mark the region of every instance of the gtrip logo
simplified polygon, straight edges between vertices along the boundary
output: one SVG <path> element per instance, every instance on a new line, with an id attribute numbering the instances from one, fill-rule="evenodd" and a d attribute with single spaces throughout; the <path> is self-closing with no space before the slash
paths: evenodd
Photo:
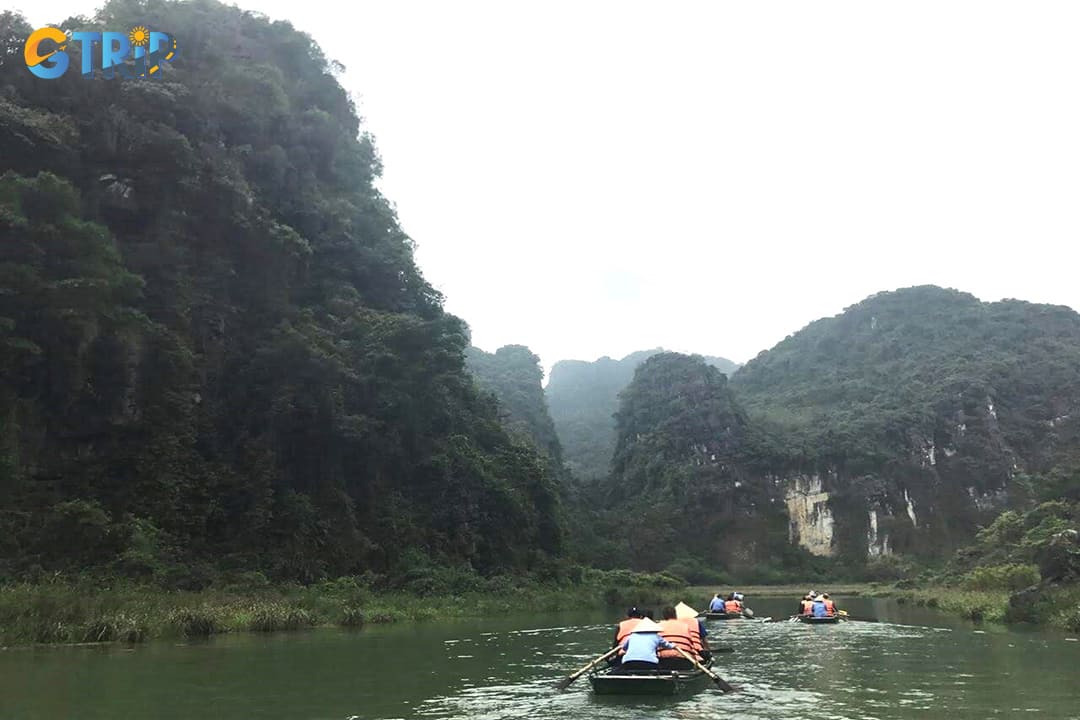
<path id="1" fill-rule="evenodd" d="M 100 68 L 105 79 L 121 78 L 127 79 L 161 77 L 161 64 L 173 61 L 177 54 L 177 41 L 166 33 L 148 30 L 145 26 L 137 26 L 126 32 L 77 31 L 69 33 L 54 27 L 41 28 L 31 33 L 24 46 L 24 59 L 29 70 L 36 76 L 43 79 L 55 79 L 64 75 L 70 64 L 69 46 L 73 43 L 79 44 L 82 78 L 94 78 L 94 70 Z M 95 59 L 101 59 L 96 66 Z"/>

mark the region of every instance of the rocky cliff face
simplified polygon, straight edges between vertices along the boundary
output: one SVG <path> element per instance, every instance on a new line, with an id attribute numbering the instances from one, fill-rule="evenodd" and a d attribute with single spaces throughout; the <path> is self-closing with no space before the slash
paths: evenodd
<path id="1" fill-rule="evenodd" d="M 834 521 L 829 501 L 830 495 L 824 488 L 824 481 L 819 474 L 808 476 L 797 476 L 785 479 L 785 500 L 790 521 L 789 526 L 789 539 L 792 543 L 800 545 L 815 555 L 828 556 L 833 555 Z"/>
<path id="2" fill-rule="evenodd" d="M 818 321 L 749 363 L 731 379 L 736 398 L 747 406 L 751 419 L 771 424 L 785 439 L 786 449 L 771 460 L 784 488 L 791 540 L 815 554 L 866 558 L 899 553 L 935 557 L 971 540 L 976 528 L 1025 497 L 1047 472 L 1076 464 L 1076 408 L 1080 407 L 1080 317 L 1070 309 L 1016 302 L 982 303 L 971 296 L 938 288 L 915 288 L 871 297 L 837 317 Z"/>

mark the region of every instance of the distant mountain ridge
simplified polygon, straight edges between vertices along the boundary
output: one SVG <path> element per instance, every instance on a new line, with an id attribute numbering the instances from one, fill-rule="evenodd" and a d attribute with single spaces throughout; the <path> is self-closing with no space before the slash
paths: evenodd
<path id="1" fill-rule="evenodd" d="M 618 360 L 606 356 L 592 362 L 576 360 L 561 360 L 553 366 L 545 391 L 552 418 L 561 443 L 566 464 L 574 474 L 583 479 L 599 478 L 608 473 L 615 448 L 615 413 L 618 407 L 618 394 L 629 385 L 637 368 L 650 357 L 666 352 L 662 347 L 632 353 Z M 741 366 L 723 357 L 701 356 L 705 363 L 728 375 L 733 373 Z"/>

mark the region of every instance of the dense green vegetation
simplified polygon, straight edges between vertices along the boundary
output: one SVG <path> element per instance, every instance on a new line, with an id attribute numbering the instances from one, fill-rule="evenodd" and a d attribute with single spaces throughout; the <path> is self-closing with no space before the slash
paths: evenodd
<path id="1" fill-rule="evenodd" d="M 787 523 L 777 485 L 765 477 L 758 466 L 767 443 L 732 396 L 725 376 L 701 358 L 663 352 L 648 359 L 638 367 L 631 383 L 623 392 L 616 417 L 618 437 L 611 476 L 585 491 L 591 507 L 603 508 L 594 521 L 599 528 L 594 562 L 628 563 L 641 570 L 667 569 L 693 582 L 722 582 L 732 577 L 744 582 L 773 582 L 796 572 L 813 572 L 806 555 L 788 544 Z"/>
<path id="2" fill-rule="evenodd" d="M 887 537 L 890 550 L 932 560 L 970 541 L 978 527 L 989 523 L 1001 510 L 1018 506 L 1036 490 L 1031 485 L 1071 476 L 1080 465 L 1080 418 L 1074 410 L 1080 403 L 1080 315 L 1067 308 L 1014 301 L 984 303 L 967 294 L 935 287 L 918 287 L 872 296 L 836 317 L 818 320 L 751 361 L 732 377 L 732 389 L 753 420 L 783 433 L 786 459 L 784 473 L 816 473 L 825 478 L 835 518 L 837 549 L 853 558 L 865 554 L 869 509 L 877 513 L 880 548 Z"/>
<path id="3" fill-rule="evenodd" d="M 340 68 L 292 26 L 212 1 L 112 0 L 93 18 L 65 24 L 85 29 L 149 24 L 184 38 L 184 57 L 155 82 L 34 79 L 21 62 L 21 44 L 32 28 L 16 13 L 0 13 L 0 622 L 14 640 L 69 640 L 308 625 L 425 612 L 419 596 L 452 594 L 472 604 L 521 602 L 522 592 L 616 597 L 619 591 L 679 580 L 635 577 L 622 567 L 710 583 L 856 578 L 900 580 L 919 574 L 987 617 L 1041 619 L 1076 628 L 1080 474 L 1080 315 L 1067 308 L 1010 301 L 983 303 L 964 293 L 929 286 L 879 294 L 807 327 L 745 365 L 649 349 L 621 359 L 556 363 L 545 392 L 538 358 L 523 345 L 482 352 L 417 269 L 410 240 L 375 184 L 381 169 L 377 151 L 335 75 Z M 834 558 L 814 557 L 790 543 L 785 492 L 805 477 L 821 480 L 835 524 Z M 1016 597 L 989 610 L 986 597 Z"/>
<path id="4" fill-rule="evenodd" d="M 982 609 L 974 611 L 990 617 L 997 616 L 1009 621 L 1031 621 L 1048 623 L 1080 632 L 1080 492 L 1080 475 L 1076 475 L 1068 498 L 1029 502 L 1029 509 L 1006 511 L 978 532 L 975 543 L 962 549 L 938 572 L 926 574 L 929 582 L 966 590 L 994 591 L 996 599 L 993 615 Z"/>
<path id="5" fill-rule="evenodd" d="M 664 351 L 660 348 L 631 353 L 620 360 L 604 357 L 592 362 L 562 359 L 553 366 L 546 392 L 551 414 L 563 448 L 567 465 L 578 478 L 587 483 L 608 475 L 616 444 L 616 430 L 614 417 L 619 405 L 619 395 L 630 383 L 637 367 L 648 358 Z M 726 358 L 706 356 L 704 361 L 730 376 L 739 366 Z"/>
<path id="6" fill-rule="evenodd" d="M 250 570 L 284 582 L 359 574 L 385 586 L 406 586 L 412 574 L 445 565 L 486 574 L 543 569 L 562 549 L 558 486 L 543 457 L 505 432 L 492 399 L 477 390 L 464 365 L 468 334 L 464 322 L 443 312 L 441 298 L 416 269 L 411 242 L 375 185 L 381 162 L 330 62 L 310 38 L 285 24 L 209 0 L 186 2 L 113 0 L 92 19 L 67 24 L 87 29 L 148 24 L 184 38 L 184 55 L 158 82 L 87 81 L 73 74 L 42 83 L 17 62 L 30 25 L 10 12 L 0 19 L 0 578 L 32 578 L 84 568 L 193 590 Z"/>
<path id="7" fill-rule="evenodd" d="M 358 628 L 366 624 L 437 620 L 455 617 L 486 617 L 529 609 L 547 611 L 632 604 L 660 605 L 683 585 L 669 576 L 567 567 L 563 574 L 540 581 L 519 575 L 483 577 L 460 569 L 441 569 L 397 591 L 380 590 L 353 576 L 304 585 L 272 583 L 260 573 L 247 573 L 220 587 L 199 592 L 164 591 L 158 586 L 129 582 L 103 584 L 88 578 L 52 579 L 40 583 L 0 585 L 0 645 L 59 642 L 140 642 L 159 637 L 194 637 L 241 631 L 263 632 L 302 629 L 324 624 Z"/>
<path id="8" fill-rule="evenodd" d="M 466 354 L 466 365 L 483 391 L 491 394 L 498 405 L 503 426 L 514 436 L 528 442 L 551 459 L 556 466 L 562 465 L 562 449 L 549 413 L 543 387 L 543 373 L 539 358 L 526 347 L 518 345 L 509 345 L 498 349 L 495 353 L 487 353 L 475 347 L 468 347 Z"/>

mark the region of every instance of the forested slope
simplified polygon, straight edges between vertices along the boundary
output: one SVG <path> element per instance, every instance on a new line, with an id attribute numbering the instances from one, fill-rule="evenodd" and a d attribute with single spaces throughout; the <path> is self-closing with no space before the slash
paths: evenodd
<path id="1" fill-rule="evenodd" d="M 538 453 L 512 441 L 463 366 L 468 332 L 416 269 L 411 242 L 375 185 L 381 161 L 334 69 L 312 40 L 287 25 L 208 0 L 182 3 L 113 1 L 81 29 L 150 25 L 182 39 L 183 53 L 160 81 L 85 80 L 73 72 L 53 82 L 36 79 L 21 62 L 21 44 L 32 29 L 17 15 L 0 17 L 0 576 L 89 567 L 195 585 L 219 569 L 261 570 L 275 577 L 305 580 L 349 572 L 370 572 L 391 580 L 419 562 L 462 563 L 483 571 L 523 568 L 560 549 L 557 488 Z"/>
<path id="2" fill-rule="evenodd" d="M 582 480 L 589 481 L 605 476 L 609 471 L 616 443 L 615 415 L 619 402 L 619 393 L 629 385 L 638 366 L 651 356 L 664 352 L 660 347 L 630 354 L 618 360 L 606 356 L 593 362 L 573 360 L 561 360 L 553 366 L 546 392 L 552 416 L 570 469 Z M 704 361 L 729 375 L 739 367 L 726 358 L 707 356 Z"/>
<path id="3" fill-rule="evenodd" d="M 495 353 L 488 353 L 476 347 L 468 347 L 466 354 L 466 363 L 482 390 L 493 395 L 500 407 L 500 417 L 504 426 L 512 435 L 526 440 L 548 457 L 557 467 L 562 465 L 562 449 L 549 413 L 542 383 L 543 373 L 539 358 L 526 347 L 519 345 L 510 345 L 499 348 Z"/>
<path id="4" fill-rule="evenodd" d="M 789 568 L 800 561 L 799 553 L 789 546 L 781 490 L 762 470 L 768 451 L 767 439 L 751 422 L 732 394 L 725 376 L 700 357 L 661 352 L 648 358 L 636 369 L 632 382 L 622 391 L 616 416 L 617 442 L 610 475 L 582 491 L 591 499 L 589 506 L 603 509 L 596 517 L 605 562 L 622 562 L 643 570 L 671 569 L 699 582 L 720 570 L 731 571 L 746 579 L 769 580 L 768 569 L 787 564 Z"/>
<path id="5" fill-rule="evenodd" d="M 810 515 L 792 520 L 818 537 L 831 536 L 831 549 L 859 556 L 897 552 L 936 557 L 972 540 L 975 531 L 1005 509 L 1026 507 L 1033 498 L 1046 499 L 1078 481 L 1080 466 L 1080 315 L 1069 308 L 1009 300 L 985 304 L 967 293 L 928 286 L 876 294 L 835 317 L 816 321 L 748 363 L 732 377 L 732 390 L 753 419 L 784 432 L 783 458 L 774 471 L 797 481 L 799 490 L 817 506 Z"/>

